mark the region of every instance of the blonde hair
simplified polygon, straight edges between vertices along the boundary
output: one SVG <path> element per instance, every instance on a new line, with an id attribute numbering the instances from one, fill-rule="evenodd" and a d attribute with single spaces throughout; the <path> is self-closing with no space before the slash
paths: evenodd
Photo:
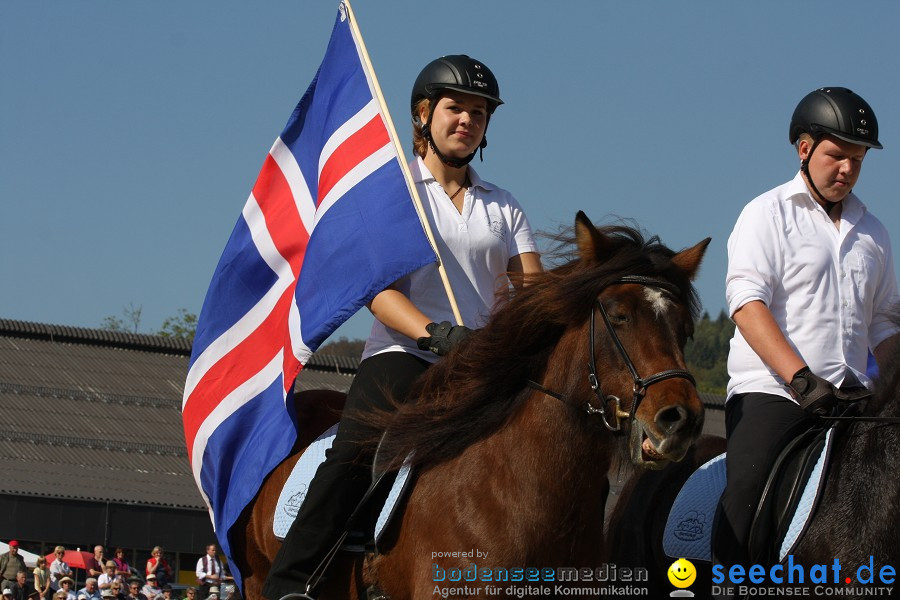
<path id="1" fill-rule="evenodd" d="M 800 145 L 801 141 L 805 141 L 812 145 L 816 142 L 812 135 L 806 132 L 804 132 L 799 135 L 797 140 L 795 143 L 795 147 L 799 153 Z"/>
<path id="2" fill-rule="evenodd" d="M 60 545 L 58 546 L 56 546 L 54 550 L 54 553 L 65 552 L 65 547 Z"/>

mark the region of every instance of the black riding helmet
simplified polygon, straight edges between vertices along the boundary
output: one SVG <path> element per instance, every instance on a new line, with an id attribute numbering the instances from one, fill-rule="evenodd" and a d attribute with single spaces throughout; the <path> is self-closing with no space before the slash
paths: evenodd
<path id="1" fill-rule="evenodd" d="M 422 133 L 432 149 L 443 162 L 454 167 L 461 167 L 469 163 L 474 156 L 475 152 L 463 159 L 455 159 L 444 156 L 433 143 L 430 132 L 430 114 L 426 123 L 422 124 L 416 110 L 416 104 L 425 97 L 432 101 L 431 111 L 434 111 L 434 100 L 446 91 L 458 91 L 486 98 L 488 109 L 488 122 L 496 107 L 503 103 L 499 96 L 499 83 L 489 68 L 482 63 L 465 55 L 449 55 L 437 59 L 426 65 L 415 80 L 411 95 L 411 111 L 413 123 L 422 128 Z M 487 147 L 486 134 L 481 143 L 480 148 Z"/>
<path id="2" fill-rule="evenodd" d="M 831 135 L 844 141 L 870 148 L 883 149 L 878 139 L 878 124 L 874 112 L 865 100 L 847 88 L 841 87 L 823 87 L 806 95 L 797 106 L 792 116 L 789 132 L 790 144 L 795 145 L 801 134 L 807 133 L 813 137 L 813 143 L 806 158 L 801 163 L 801 169 L 813 191 L 825 204 L 825 209 L 829 214 L 837 203 L 826 200 L 816 186 L 809 172 L 809 163 L 813 153 L 824 135 Z"/>
<path id="3" fill-rule="evenodd" d="M 878 124 L 874 112 L 865 100 L 847 88 L 841 87 L 828 87 L 818 89 L 810 93 L 801 100 L 792 116 L 789 133 L 790 144 L 795 144 L 801 133 L 808 133 L 816 140 L 826 133 L 848 142 L 878 149 L 883 147 L 878 140 Z"/>

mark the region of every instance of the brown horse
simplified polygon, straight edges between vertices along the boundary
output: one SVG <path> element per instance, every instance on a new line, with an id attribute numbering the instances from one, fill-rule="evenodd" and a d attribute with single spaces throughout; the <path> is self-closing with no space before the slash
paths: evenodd
<path id="1" fill-rule="evenodd" d="M 495 578 L 541 572 L 545 582 L 555 569 L 566 567 L 599 568 L 604 558 L 604 510 L 608 489 L 607 471 L 620 454 L 637 464 L 655 469 L 682 458 L 702 428 L 703 408 L 690 375 L 684 370 L 683 347 L 692 332 L 698 304 L 692 283 L 709 240 L 677 253 L 627 227 L 595 228 L 581 212 L 575 221 L 575 257 L 565 264 L 533 277 L 498 308 L 491 320 L 419 379 L 409 402 L 397 408 L 379 452 L 379 463 L 395 468 L 411 453 L 416 476 L 401 517 L 390 524 L 363 574 L 361 558 L 342 560 L 329 574 L 322 598 L 356 598 L 365 582 L 377 584 L 392 600 L 427 598 L 438 592 L 454 598 L 486 596 L 486 586 L 508 587 Z M 294 454 L 267 479 L 254 502 L 245 510 L 242 536 L 231 547 L 246 549 L 246 555 L 234 557 L 244 577 L 246 598 L 256 599 L 278 546 L 271 527 L 275 499 L 298 456 Z M 452 579 L 467 569 L 477 580 L 454 584 Z"/>

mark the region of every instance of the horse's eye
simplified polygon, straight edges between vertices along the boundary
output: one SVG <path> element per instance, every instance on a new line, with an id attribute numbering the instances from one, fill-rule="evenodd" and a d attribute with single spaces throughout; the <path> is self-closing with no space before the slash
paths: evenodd
<path id="1" fill-rule="evenodd" d="M 611 322 L 617 324 L 625 324 L 629 322 L 630 318 L 628 314 L 624 313 L 610 313 L 609 316 Z"/>

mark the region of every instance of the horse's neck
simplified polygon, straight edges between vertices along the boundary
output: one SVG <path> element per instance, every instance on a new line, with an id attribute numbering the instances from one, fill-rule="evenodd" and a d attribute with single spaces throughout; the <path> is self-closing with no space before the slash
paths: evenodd
<path id="1" fill-rule="evenodd" d="M 503 469 L 519 480 L 523 494 L 530 496 L 535 509 L 549 515 L 554 512 L 569 514 L 578 510 L 580 502 L 593 511 L 597 506 L 597 496 L 602 494 L 604 489 L 599 480 L 604 479 L 609 466 L 611 453 L 604 431 L 597 431 L 578 420 L 590 418 L 560 401 L 536 391 L 514 418 L 486 444 L 495 448 L 486 451 L 505 457 Z"/>
<path id="2" fill-rule="evenodd" d="M 900 478 L 897 473 L 900 451 L 900 425 L 865 422 L 856 422 L 839 433 L 832 456 L 823 496 L 816 510 L 815 520 L 794 553 L 799 562 L 823 562 L 830 557 L 837 556 L 851 564 L 874 554 L 877 560 L 895 564 L 900 560 L 900 545 L 896 545 L 897 517 L 900 512 Z M 872 416 L 898 416 L 897 408 L 885 405 L 881 410 L 873 411 Z"/>
<path id="3" fill-rule="evenodd" d="M 900 425 L 892 424 L 865 422 L 858 422 L 852 424 L 840 434 L 843 439 L 843 444 L 835 460 L 851 473 L 868 471 L 876 468 L 881 472 L 890 472 L 894 474 L 899 462 L 898 457 L 900 453 Z M 878 416 L 900 416 L 898 409 L 885 406 L 885 410 L 878 411 Z M 900 478 L 895 478 L 899 483 Z"/>
<path id="4" fill-rule="evenodd" d="M 843 440 L 843 445 L 839 460 L 841 464 L 852 463 L 854 469 L 859 465 L 866 465 L 870 468 L 877 466 L 893 471 L 898 462 L 897 458 L 900 453 L 900 425 L 860 421 L 849 425 L 840 435 Z M 863 417 L 900 417 L 900 390 L 883 403 L 863 411 Z"/>
<path id="5" fill-rule="evenodd" d="M 897 476 L 897 469 L 900 464 L 900 425 L 874 422 L 857 421 L 838 431 L 827 483 L 833 501 L 843 507 L 866 511 L 871 503 L 899 502 L 900 480 Z M 900 416 L 899 397 L 895 397 L 873 410 L 864 411 L 864 416 Z M 848 494 L 847 490 L 871 490 L 870 494 Z"/>

